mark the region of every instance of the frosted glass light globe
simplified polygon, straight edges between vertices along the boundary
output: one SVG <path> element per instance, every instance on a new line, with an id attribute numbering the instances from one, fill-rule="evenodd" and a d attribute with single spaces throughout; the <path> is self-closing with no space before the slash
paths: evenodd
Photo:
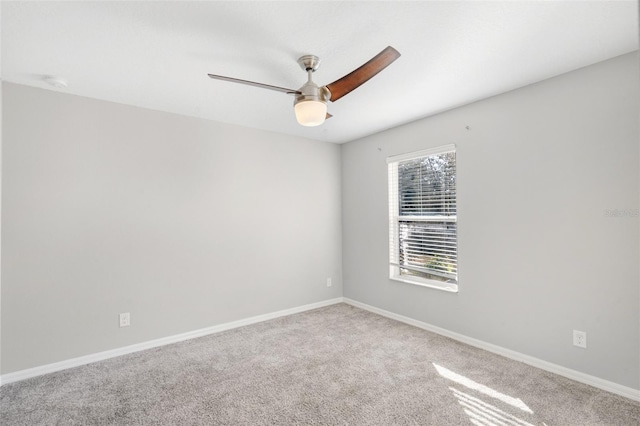
<path id="1" fill-rule="evenodd" d="M 327 107 L 326 103 L 317 101 L 309 100 L 311 101 L 305 101 L 299 102 L 294 106 L 296 118 L 299 124 L 306 126 L 317 126 L 322 124 L 325 120 L 327 112 Z"/>

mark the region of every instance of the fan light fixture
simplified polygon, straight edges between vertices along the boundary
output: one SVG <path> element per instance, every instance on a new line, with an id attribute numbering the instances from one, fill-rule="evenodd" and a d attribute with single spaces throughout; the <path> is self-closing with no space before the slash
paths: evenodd
<path id="1" fill-rule="evenodd" d="M 310 127 L 323 124 L 327 116 L 327 102 L 331 96 L 328 89 L 320 87 L 312 81 L 312 74 L 316 71 L 320 64 L 320 60 L 317 56 L 311 55 L 305 55 L 298 59 L 299 66 L 308 73 L 308 81 L 295 93 L 294 107 L 296 118 L 299 124 Z"/>
<path id="2" fill-rule="evenodd" d="M 295 104 L 294 108 L 297 121 L 300 125 L 311 127 L 314 126 L 318 126 L 324 123 L 327 112 L 327 103 L 319 101 L 309 100 L 307 101 L 302 101 Z"/>

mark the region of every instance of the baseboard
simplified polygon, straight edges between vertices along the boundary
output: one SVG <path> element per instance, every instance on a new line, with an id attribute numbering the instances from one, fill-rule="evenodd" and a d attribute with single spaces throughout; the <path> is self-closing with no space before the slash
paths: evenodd
<path id="1" fill-rule="evenodd" d="M 115 349 L 92 354 L 10 373 L 0 376 L 0 384 L 3 385 L 50 373 L 88 364 L 136 352 L 221 332 L 244 326 L 327 306 L 344 302 L 342 297 L 337 298 L 265 314 L 213 326 L 188 332 L 140 343 Z"/>
<path id="2" fill-rule="evenodd" d="M 0 376 L 0 386 L 14 382 L 50 373 L 80 366 L 140 351 L 209 335 L 236 328 L 343 302 L 358 308 L 362 309 L 451 338 L 456 340 L 559 375 L 640 402 L 640 390 L 631 388 L 574 370 L 511 350 L 457 333 L 417 320 L 388 311 L 344 297 L 339 297 L 332 299 L 256 316 L 145 342 L 36 367 L 10 373 Z"/>
<path id="3" fill-rule="evenodd" d="M 345 303 L 370 312 L 433 332 L 481 349 L 506 357 L 579 382 L 640 402 L 640 390 L 628 387 L 593 376 L 555 364 L 492 344 L 454 332 L 417 320 L 372 306 L 347 298 L 343 298 Z"/>

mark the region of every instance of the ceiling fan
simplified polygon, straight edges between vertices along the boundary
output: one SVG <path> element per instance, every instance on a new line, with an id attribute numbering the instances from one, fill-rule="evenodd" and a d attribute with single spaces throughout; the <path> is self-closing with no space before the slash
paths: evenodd
<path id="1" fill-rule="evenodd" d="M 312 73 L 316 71 L 320 64 L 320 59 L 313 55 L 305 55 L 299 58 L 297 62 L 308 74 L 308 80 L 303 86 L 296 90 L 219 75 L 207 74 L 210 78 L 249 85 L 286 93 L 295 96 L 294 109 L 298 123 L 304 126 L 317 126 L 322 124 L 326 118 L 332 117 L 327 112 L 327 101 L 334 102 L 354 90 L 377 74 L 397 59 L 401 55 L 394 47 L 389 46 L 367 62 L 355 70 L 330 84 L 321 87 L 312 81 Z"/>

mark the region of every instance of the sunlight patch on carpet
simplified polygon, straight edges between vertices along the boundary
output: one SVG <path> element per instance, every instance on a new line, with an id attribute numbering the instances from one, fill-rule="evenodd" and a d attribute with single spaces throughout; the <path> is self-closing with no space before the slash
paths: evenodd
<path id="1" fill-rule="evenodd" d="M 533 412 L 521 399 L 512 397 L 504 394 L 456 373 L 439 365 L 432 363 L 435 368 L 441 376 L 453 381 L 468 388 L 479 392 L 485 395 L 499 400 L 503 402 L 528 413 L 533 414 Z"/>
<path id="2" fill-rule="evenodd" d="M 534 426 L 534 425 L 481 400 L 454 388 L 450 386 L 450 389 L 463 407 L 465 412 L 469 417 L 471 422 L 476 425 L 489 426 L 487 425 L 510 426 Z"/>

